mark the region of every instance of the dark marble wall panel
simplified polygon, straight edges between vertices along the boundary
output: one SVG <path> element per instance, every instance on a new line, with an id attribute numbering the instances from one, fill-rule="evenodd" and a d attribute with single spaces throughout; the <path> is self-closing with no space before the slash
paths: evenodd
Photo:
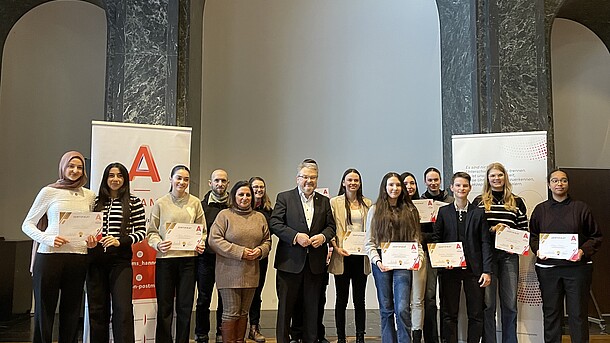
<path id="1" fill-rule="evenodd" d="M 126 122 L 156 124 L 165 124 L 167 115 L 165 111 L 166 83 L 167 56 L 161 55 L 155 55 L 135 54 L 125 57 L 130 59 L 125 63 L 125 78 L 124 82 L 125 86 L 123 100 L 124 105 L 123 114 L 123 121 Z"/>
<path id="2" fill-rule="evenodd" d="M 437 4 L 440 21 L 441 47 L 441 68 L 443 144 L 443 167 L 445 180 L 451 179 L 452 169 L 451 136 L 455 134 L 463 134 L 477 132 L 478 128 L 476 78 L 476 29 L 475 22 L 476 4 L 471 0 L 455 0 L 451 1 L 437 0 Z"/>
<path id="3" fill-rule="evenodd" d="M 203 20 L 203 14 L 200 19 L 195 16 L 191 17 L 191 0 L 180 0 L 178 7 L 178 26 L 177 63 L 177 73 L 176 77 L 177 81 L 176 96 L 176 121 L 178 126 L 187 126 L 188 118 L 188 100 L 187 96 L 189 77 L 189 66 L 190 36 L 191 20 Z"/>
<path id="4" fill-rule="evenodd" d="M 169 125 L 176 125 L 176 82 L 178 71 L 177 53 L 178 47 L 178 0 L 107 0 L 108 36 L 108 65 L 106 105 L 106 119 L 113 121 Z"/>
<path id="5" fill-rule="evenodd" d="M 539 34 L 537 23 L 544 8 L 538 6 L 538 1 L 526 0 L 503 0 L 496 2 L 499 23 L 498 28 L 498 51 L 500 91 L 500 100 L 499 113 L 494 114 L 500 118 L 500 132 L 514 132 L 540 130 L 545 130 L 548 124 L 546 106 L 541 106 L 547 99 L 540 99 L 541 78 L 549 78 L 548 72 L 539 69 L 539 55 L 544 56 L 543 47 L 545 43 L 544 36 Z"/>
<path id="6" fill-rule="evenodd" d="M 168 0 L 127 0 L 125 3 L 125 29 L 126 51 L 135 54 L 139 53 L 158 54 L 162 54 L 167 52 Z"/>
<path id="7" fill-rule="evenodd" d="M 107 1 L 106 6 L 107 28 L 106 88 L 105 111 L 105 120 L 119 122 L 123 122 L 123 92 L 125 87 L 124 82 L 125 77 L 124 73 L 125 57 L 125 5 L 124 1 Z"/>

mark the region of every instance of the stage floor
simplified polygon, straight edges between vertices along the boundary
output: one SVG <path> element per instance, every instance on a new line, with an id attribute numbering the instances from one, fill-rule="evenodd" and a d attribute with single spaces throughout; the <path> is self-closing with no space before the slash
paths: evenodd
<path id="1" fill-rule="evenodd" d="M 28 315 L 24 315 L 9 322 L 0 322 L 0 342 L 31 342 L 32 317 Z M 367 310 L 366 333 L 366 341 L 370 343 L 381 342 L 380 333 L 380 322 L 379 315 L 377 310 Z M 276 343 L 275 335 L 276 311 L 262 311 L 261 316 L 261 331 L 263 335 L 267 337 L 267 342 L 272 343 Z M 336 331 L 334 325 L 334 311 L 326 310 L 324 318 L 324 323 L 326 327 L 326 338 L 331 342 L 336 341 Z M 599 326 L 594 324 L 590 324 L 590 342 L 603 343 L 610 343 L 610 335 L 601 335 Z M 353 315 L 353 311 L 348 311 L 347 316 L 347 325 L 346 330 L 348 337 L 348 342 L 355 342 L 355 331 Z M 563 336 L 563 343 L 570 343 L 569 336 Z M 194 312 L 193 314 L 192 326 L 194 327 Z M 211 318 L 216 318 L 213 312 Z M 57 326 L 58 319 L 54 322 Z M 607 323 L 610 318 L 606 318 Z M 190 332 L 195 332 L 193 328 Z M 212 337 L 214 337 L 214 333 L 212 332 Z M 54 333 L 57 334 L 57 329 Z M 247 341 L 251 343 L 254 341 Z"/>

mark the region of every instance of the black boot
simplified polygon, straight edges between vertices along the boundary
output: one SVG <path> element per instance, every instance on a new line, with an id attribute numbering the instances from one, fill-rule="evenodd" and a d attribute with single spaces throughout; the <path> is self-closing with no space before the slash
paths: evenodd
<path id="1" fill-rule="evenodd" d="M 412 342 L 415 343 L 421 343 L 422 339 L 422 330 L 413 330 L 412 333 Z"/>

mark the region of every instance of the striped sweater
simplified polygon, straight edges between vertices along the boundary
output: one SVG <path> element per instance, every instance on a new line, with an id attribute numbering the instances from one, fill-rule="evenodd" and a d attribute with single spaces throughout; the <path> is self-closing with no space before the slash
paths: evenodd
<path id="1" fill-rule="evenodd" d="M 130 214 L 129 223 L 125 234 L 121 234 L 121 227 L 123 215 L 121 203 L 120 199 L 112 199 L 106 203 L 102 212 L 103 218 L 102 237 L 112 236 L 117 237 L 120 243 L 119 247 L 110 246 L 106 249 L 105 253 L 117 253 L 131 259 L 131 245 L 142 241 L 146 235 L 146 223 L 145 210 L 140 199 L 132 195 L 130 197 Z M 96 198 L 96 205 L 100 199 Z"/>
<path id="2" fill-rule="evenodd" d="M 127 228 L 127 235 L 122 236 L 120 230 L 122 222 L 122 208 L 120 199 L 113 199 L 105 205 L 103 212 L 103 230 L 102 235 L 105 236 L 111 235 L 115 237 L 120 237 L 120 241 L 121 245 L 126 244 L 133 244 L 141 241 L 145 238 L 146 232 L 146 225 L 145 210 L 140 199 L 132 195 L 130 197 L 130 216 L 129 225 Z M 98 200 L 96 197 L 96 205 Z"/>
<path id="3" fill-rule="evenodd" d="M 485 216 L 489 224 L 490 228 L 499 223 L 505 224 L 511 228 L 528 231 L 528 227 L 527 208 L 522 198 L 518 196 L 514 195 L 516 203 L 516 211 L 510 211 L 504 207 L 504 203 L 502 198 L 503 192 L 492 192 L 494 200 L 489 211 L 485 211 Z M 485 206 L 482 200 L 482 196 L 478 195 L 472 203 L 485 210 Z M 493 248 L 495 242 L 495 233 L 491 233 L 491 243 Z"/>

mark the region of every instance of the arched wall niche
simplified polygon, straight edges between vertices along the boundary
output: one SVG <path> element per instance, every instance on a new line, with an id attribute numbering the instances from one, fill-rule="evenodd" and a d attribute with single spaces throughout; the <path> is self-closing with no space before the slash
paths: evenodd
<path id="1" fill-rule="evenodd" d="M 86 156 L 90 156 L 90 120 L 103 120 L 106 49 L 106 19 L 104 10 L 85 1 L 63 0 L 44 3 L 34 7 L 17 21 L 7 36 L 3 51 L 3 61 L 0 74 L 0 155 L 4 162 L 1 171 L 0 187 L 7 196 L 0 198 L 0 215 L 3 219 L 0 235 L 8 239 L 24 239 L 20 225 L 40 187 L 53 182 L 57 179 L 57 164 L 62 154 L 69 150 L 79 150 Z"/>
<path id="2" fill-rule="evenodd" d="M 336 194 L 343 171 L 353 166 L 362 173 L 364 195 L 376 200 L 381 178 L 388 171 L 410 171 L 419 176 L 422 188 L 421 173 L 431 165 L 443 167 L 442 134 L 440 24 L 436 3 L 428 1 L 388 1 L 379 6 L 360 0 L 286 2 L 282 0 L 238 2 L 207 0 L 205 4 L 203 38 L 203 103 L 201 137 L 202 180 L 206 180 L 214 168 L 225 168 L 232 183 L 258 174 L 267 181 L 269 194 L 274 201 L 278 192 L 295 187 L 296 165 L 305 158 L 315 158 L 320 166 L 319 187 L 327 187 L 332 197 Z M 267 309 L 277 308 L 274 287 L 265 287 L 263 306 Z M 367 306 L 374 309 L 377 305 L 373 287 L 368 287 Z M 326 307 L 332 308 L 334 301 L 333 282 L 331 277 Z M 269 268 L 267 284 L 274 285 L 274 270 Z M 207 182 L 202 182 L 201 195 L 208 191 Z M 269 263 L 273 264 L 274 253 Z"/>
<path id="3" fill-rule="evenodd" d="M 554 166 L 565 168 L 570 175 L 570 194 L 573 198 L 585 201 L 589 206 L 603 233 L 608 234 L 605 225 L 610 219 L 605 200 L 610 196 L 610 189 L 602 185 L 610 176 L 610 120 L 608 116 L 610 109 L 610 84 L 608 77 L 610 73 L 610 27 L 606 24 L 610 13 L 610 3 L 603 0 L 565 0 L 558 5 L 555 19 L 549 24 L 550 85 L 553 108 L 549 130 L 553 132 L 555 157 Z M 601 248 L 594 257 L 594 261 L 592 292 L 602 313 L 607 313 L 610 309 L 610 297 L 604 286 L 610 282 L 610 276 L 604 272 L 610 268 L 610 250 Z M 595 320 L 599 316 L 590 297 L 589 302 L 589 315 Z"/>

